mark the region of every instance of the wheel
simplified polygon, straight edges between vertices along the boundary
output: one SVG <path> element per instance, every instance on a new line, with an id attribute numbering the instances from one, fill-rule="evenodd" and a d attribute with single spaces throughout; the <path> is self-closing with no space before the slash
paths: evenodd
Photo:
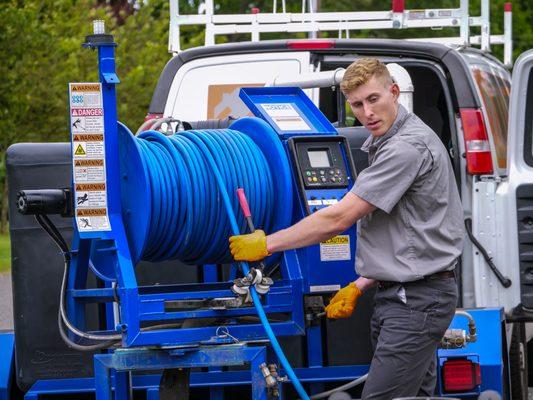
<path id="1" fill-rule="evenodd" d="M 514 400 L 528 400 L 528 384 L 527 361 L 527 356 L 525 338 L 525 325 L 522 323 L 514 323 L 512 330 L 511 341 L 509 353 L 510 372 L 511 394 L 511 398 Z"/>

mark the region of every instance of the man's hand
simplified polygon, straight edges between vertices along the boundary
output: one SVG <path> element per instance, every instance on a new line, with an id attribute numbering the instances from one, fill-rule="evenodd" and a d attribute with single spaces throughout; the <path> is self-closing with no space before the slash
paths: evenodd
<path id="1" fill-rule="evenodd" d="M 326 313 L 328 318 L 336 319 L 341 318 L 348 318 L 353 312 L 355 308 L 358 298 L 362 295 L 362 291 L 356 286 L 355 282 L 351 282 L 349 285 L 339 290 L 331 300 L 326 309 Z"/>
<path id="2" fill-rule="evenodd" d="M 265 233 L 261 230 L 256 230 L 254 233 L 242 235 L 232 236 L 229 238 L 230 246 L 230 250 L 233 256 L 236 261 L 258 261 L 270 255 L 267 250 Z"/>

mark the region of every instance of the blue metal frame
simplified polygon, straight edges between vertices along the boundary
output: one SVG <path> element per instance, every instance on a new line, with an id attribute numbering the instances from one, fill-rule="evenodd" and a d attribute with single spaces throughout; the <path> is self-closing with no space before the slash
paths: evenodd
<path id="1" fill-rule="evenodd" d="M 2 349 L 2 356 L 0 359 L 0 400 L 8 400 L 9 398 L 11 387 L 11 382 L 14 369 L 14 332 L 0 332 L 0 349 Z"/>
<path id="2" fill-rule="evenodd" d="M 96 378 L 72 378 L 68 379 L 42 380 L 35 383 L 25 396 L 25 400 L 38 400 L 40 395 L 91 393 L 96 391 Z M 295 368 L 295 373 L 302 382 L 311 383 L 319 383 L 351 381 L 369 372 L 369 365 L 356 365 L 354 366 L 341 366 L 306 368 Z M 227 371 L 211 370 L 207 372 L 191 372 L 190 384 L 191 388 L 202 387 L 215 387 L 220 388 L 237 385 L 252 385 L 252 378 L 249 370 Z M 158 388 L 160 380 L 160 374 L 149 374 L 145 375 L 132 375 L 132 386 L 134 390 L 147 390 L 148 398 L 158 399 Z M 111 385 L 114 390 L 114 376 L 111 376 Z M 284 370 L 279 370 L 279 375 L 284 376 Z M 291 385 L 287 380 L 284 385 Z"/>
<path id="3" fill-rule="evenodd" d="M 96 395 L 96 400 L 127 400 L 129 389 L 129 372 L 143 370 L 157 370 L 169 368 L 182 368 L 243 365 L 249 362 L 250 368 L 252 399 L 267 400 L 267 394 L 265 380 L 260 369 L 260 365 L 266 362 L 266 348 L 262 346 L 251 347 L 241 344 L 204 346 L 196 348 L 169 350 L 129 349 L 120 349 L 111 354 L 105 354 L 95 355 L 94 359 Z M 114 398 L 112 395 L 111 372 L 114 371 L 114 379 L 115 383 Z"/>

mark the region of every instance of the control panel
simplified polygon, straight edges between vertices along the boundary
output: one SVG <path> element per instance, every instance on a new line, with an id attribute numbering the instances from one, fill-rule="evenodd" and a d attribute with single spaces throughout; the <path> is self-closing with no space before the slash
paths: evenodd
<path id="1" fill-rule="evenodd" d="M 321 141 L 316 143 L 310 142 L 301 142 L 296 144 L 296 152 L 301 170 L 303 181 L 306 189 L 317 188 L 346 187 L 348 184 L 348 177 L 344 160 L 341 153 L 341 149 L 338 142 L 325 142 Z"/>
<path id="2" fill-rule="evenodd" d="M 353 184 L 354 178 L 354 170 L 345 137 L 337 136 L 324 136 L 320 137 L 296 137 L 289 139 L 288 144 L 291 151 L 295 172 L 298 176 L 297 179 L 300 184 L 300 196 L 308 213 L 314 212 L 321 208 L 337 203 L 345 194 Z"/>

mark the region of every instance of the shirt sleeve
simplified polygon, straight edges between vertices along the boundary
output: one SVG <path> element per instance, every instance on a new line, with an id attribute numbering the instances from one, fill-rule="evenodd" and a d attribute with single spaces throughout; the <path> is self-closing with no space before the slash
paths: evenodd
<path id="1" fill-rule="evenodd" d="M 355 183 L 351 190 L 354 194 L 389 214 L 400 199 L 413 183 L 418 175 L 424 161 L 424 157 L 412 144 L 400 141 L 389 142 L 381 148 L 377 152 L 371 165 L 361 172 L 357 178 Z"/>

